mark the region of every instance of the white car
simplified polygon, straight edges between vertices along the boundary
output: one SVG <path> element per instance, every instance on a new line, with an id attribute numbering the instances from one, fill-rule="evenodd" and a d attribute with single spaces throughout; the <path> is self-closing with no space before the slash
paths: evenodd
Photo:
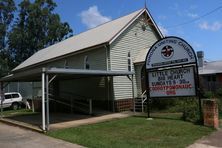
<path id="1" fill-rule="evenodd" d="M 21 107 L 22 101 L 22 97 L 20 93 L 16 92 L 9 92 L 11 93 L 6 93 L 4 94 L 4 98 L 3 102 L 1 102 L 3 100 L 0 100 L 0 107 L 1 109 L 1 103 L 2 103 L 2 107 L 5 108 L 11 107 L 14 111 L 15 110 L 19 109 L 20 105 Z"/>

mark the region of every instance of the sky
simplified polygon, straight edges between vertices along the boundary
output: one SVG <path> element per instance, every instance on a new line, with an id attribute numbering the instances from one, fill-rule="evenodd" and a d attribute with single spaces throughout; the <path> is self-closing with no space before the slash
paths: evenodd
<path id="1" fill-rule="evenodd" d="M 54 12 L 59 14 L 61 18 L 62 22 L 68 22 L 70 26 L 73 30 L 75 35 L 101 24 L 115 19 L 145 7 L 145 1 L 148 9 L 154 20 L 162 32 L 166 36 L 176 36 L 184 39 L 192 46 L 195 51 L 204 50 L 205 60 L 210 61 L 222 60 L 222 49 L 220 45 L 222 42 L 222 0 L 54 0 L 58 4 Z M 15 0 L 17 4 L 22 0 Z"/>

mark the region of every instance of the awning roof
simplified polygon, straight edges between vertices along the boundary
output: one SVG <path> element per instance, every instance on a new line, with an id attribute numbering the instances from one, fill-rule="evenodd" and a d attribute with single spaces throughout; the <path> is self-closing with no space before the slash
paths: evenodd
<path id="1" fill-rule="evenodd" d="M 93 70 L 79 69 L 75 69 L 57 68 L 44 68 L 42 69 L 36 69 L 28 71 L 26 71 L 18 73 L 11 74 L 0 79 L 0 81 L 8 82 L 19 81 L 34 81 L 41 80 L 41 73 L 44 72 L 48 74 L 55 74 L 61 78 L 68 76 L 70 77 L 83 76 L 124 76 L 133 75 L 134 73 L 135 72 L 125 71 L 115 71 L 97 70 Z"/>

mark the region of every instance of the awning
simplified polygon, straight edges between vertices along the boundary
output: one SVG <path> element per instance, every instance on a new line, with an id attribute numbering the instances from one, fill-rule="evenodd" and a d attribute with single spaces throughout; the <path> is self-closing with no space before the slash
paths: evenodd
<path id="1" fill-rule="evenodd" d="M 136 73 L 129 71 L 115 71 L 97 70 L 78 69 L 62 68 L 43 68 L 41 69 L 35 69 L 27 71 L 20 72 L 18 73 L 14 73 L 7 76 L 1 78 L 0 81 L 4 82 L 23 81 L 36 81 L 41 80 L 41 73 L 43 72 L 47 74 L 55 74 L 61 77 L 67 76 L 123 76 L 132 75 Z"/>

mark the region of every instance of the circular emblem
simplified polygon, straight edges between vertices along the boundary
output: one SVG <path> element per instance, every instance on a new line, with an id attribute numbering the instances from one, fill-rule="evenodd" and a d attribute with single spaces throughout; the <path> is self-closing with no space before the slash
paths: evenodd
<path id="1" fill-rule="evenodd" d="M 168 59 L 169 59 L 173 56 L 174 52 L 173 48 L 171 46 L 167 45 L 168 46 L 164 46 L 161 51 L 161 54 L 163 58 Z"/>

